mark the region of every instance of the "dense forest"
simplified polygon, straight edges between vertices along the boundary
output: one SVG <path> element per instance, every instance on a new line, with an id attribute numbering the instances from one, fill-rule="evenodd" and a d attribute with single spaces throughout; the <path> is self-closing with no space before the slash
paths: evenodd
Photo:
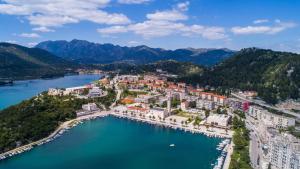
<path id="1" fill-rule="evenodd" d="M 65 60 L 50 53 L 44 50 L 36 48 L 29 48 L 18 45 L 6 43 L 0 43 L 0 79 L 13 79 L 11 80 L 20 79 L 46 78 L 50 77 L 61 76 L 66 73 L 73 72 L 74 69 L 78 68 L 78 65 L 70 61 Z"/>
<path id="2" fill-rule="evenodd" d="M 130 74 L 153 73 L 160 69 L 169 73 L 178 75 L 182 76 L 193 75 L 200 75 L 203 73 L 204 67 L 187 62 L 180 62 L 173 60 L 167 60 L 163 61 L 158 61 L 158 62 L 141 65 L 132 64 L 126 63 L 118 63 L 106 64 L 94 65 L 94 67 L 105 71 L 117 71 L 121 74 Z"/>
<path id="3" fill-rule="evenodd" d="M 199 84 L 202 86 L 212 86 L 216 88 L 230 89 L 253 90 L 258 91 L 259 97 L 268 102 L 274 104 L 281 100 L 290 99 L 296 99 L 300 97 L 299 93 L 300 83 L 300 55 L 286 52 L 277 52 L 270 50 L 251 48 L 244 49 L 237 53 L 232 57 L 213 67 L 205 70 L 203 74 L 199 75 L 190 75 L 182 76 L 178 81 L 184 81 L 195 84 Z"/>

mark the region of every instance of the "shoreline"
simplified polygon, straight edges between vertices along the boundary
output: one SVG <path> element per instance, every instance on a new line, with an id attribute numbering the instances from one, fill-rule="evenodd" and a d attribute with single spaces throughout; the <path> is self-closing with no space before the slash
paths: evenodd
<path id="1" fill-rule="evenodd" d="M 124 118 L 135 121 L 140 122 L 146 123 L 152 125 L 157 125 L 163 127 L 170 128 L 175 130 L 179 130 L 196 134 L 202 134 L 208 137 L 213 137 L 222 138 L 228 140 L 229 138 L 229 143 L 224 145 L 221 150 L 221 155 L 216 160 L 217 162 L 213 165 L 215 165 L 214 169 L 228 169 L 231 157 L 232 151 L 232 140 L 232 136 L 218 133 L 214 133 L 210 131 L 202 131 L 198 129 L 194 128 L 187 128 L 183 126 L 169 123 L 164 123 L 159 121 L 155 121 L 147 119 L 136 118 L 115 113 L 111 110 L 109 111 L 102 111 L 94 114 L 78 117 L 75 119 L 67 121 L 63 123 L 52 133 L 47 137 L 26 145 L 21 146 L 9 151 L 0 154 L 0 162 L 6 159 L 23 153 L 29 151 L 35 147 L 48 143 L 61 136 L 65 132 L 81 123 L 83 121 L 106 117 L 110 115 L 117 118 Z M 227 155 L 223 155 L 224 152 Z"/>
<path id="2" fill-rule="evenodd" d="M 132 120 L 134 120 L 140 122 L 145 122 L 145 123 L 157 125 L 165 127 L 170 128 L 177 130 L 182 130 L 186 132 L 189 132 L 198 134 L 202 134 L 208 137 L 212 137 L 223 138 L 231 139 L 232 137 L 232 135 L 228 134 L 216 133 L 209 131 L 202 130 L 190 127 L 185 127 L 181 125 L 177 125 L 173 123 L 169 123 L 160 121 L 146 119 L 138 118 L 132 116 L 128 116 L 120 114 L 114 113 L 110 113 L 110 115 L 121 118 L 126 118 Z"/>
<path id="3" fill-rule="evenodd" d="M 86 120 L 90 120 L 92 119 L 105 117 L 109 115 L 109 113 L 107 112 L 97 112 L 99 113 L 95 113 L 95 114 L 78 117 L 75 119 L 70 120 L 62 123 L 57 129 L 48 136 L 46 137 L 31 143 L 24 145 L 8 151 L 0 154 L 0 162 L 10 157 L 23 153 L 32 149 L 35 147 L 52 141 L 60 136 L 66 131 L 76 126 L 81 122 Z"/>

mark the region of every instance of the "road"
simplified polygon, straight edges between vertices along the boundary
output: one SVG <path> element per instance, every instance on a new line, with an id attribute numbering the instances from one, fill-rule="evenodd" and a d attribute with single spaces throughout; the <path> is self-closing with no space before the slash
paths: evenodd
<path id="1" fill-rule="evenodd" d="M 255 133 L 253 132 L 251 132 L 250 135 L 250 143 L 249 154 L 251 162 L 253 168 L 255 169 L 259 167 L 258 160 L 260 156 L 259 153 L 259 142 L 257 137 Z"/>
<path id="2" fill-rule="evenodd" d="M 231 93 L 231 95 L 239 99 L 250 102 L 250 103 L 254 103 L 261 106 L 269 108 L 275 110 L 279 111 L 285 113 L 283 114 L 291 115 L 297 118 L 297 121 L 300 121 L 300 114 L 296 113 L 283 109 L 277 108 L 279 107 L 272 106 L 268 104 L 266 104 L 258 100 L 248 99 L 240 96 L 240 95 L 233 93 Z"/>
<path id="3" fill-rule="evenodd" d="M 114 106 L 115 108 L 115 104 L 116 106 L 118 99 L 119 101 L 122 93 L 122 90 L 118 88 L 118 85 L 116 84 L 114 84 L 114 86 L 117 91 L 117 95 L 114 103 L 111 104 L 110 108 L 111 110 Z"/>

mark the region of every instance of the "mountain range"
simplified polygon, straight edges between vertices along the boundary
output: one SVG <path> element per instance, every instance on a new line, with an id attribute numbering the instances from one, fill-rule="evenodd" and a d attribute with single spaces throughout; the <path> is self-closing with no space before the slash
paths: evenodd
<path id="1" fill-rule="evenodd" d="M 119 62 L 128 62 L 136 64 L 144 64 L 158 61 L 163 60 L 168 60 L 170 59 L 183 62 L 191 62 L 197 64 L 208 66 L 214 65 L 230 57 L 235 52 L 228 49 L 195 49 L 191 48 L 172 50 L 167 50 L 160 48 L 151 48 L 147 46 L 126 47 L 122 47 L 117 45 L 109 44 L 99 44 L 86 41 L 82 40 L 75 40 L 70 41 L 47 41 L 39 43 L 36 47 L 42 49 L 46 50 L 62 58 L 74 61 L 78 63 L 85 64 L 103 64 Z"/>
<path id="2" fill-rule="evenodd" d="M 70 42 L 64 41 L 49 41 L 40 43 L 36 48 L 29 48 L 18 45 L 6 43 L 0 43 L 0 78 L 23 79 L 50 77 L 65 74 L 83 66 L 95 68 L 99 68 L 103 70 L 119 70 L 128 73 L 139 73 L 155 71 L 161 69 L 180 76 L 179 81 L 213 87 L 217 89 L 225 90 L 230 89 L 253 90 L 258 91 L 259 96 L 264 100 L 270 103 L 275 103 L 281 100 L 300 98 L 300 55 L 295 53 L 274 51 L 265 49 L 251 48 L 247 48 L 237 52 L 224 49 L 179 49 L 174 51 L 155 48 L 150 48 L 146 46 L 128 47 L 122 47 L 109 44 L 100 45 L 84 41 L 74 40 Z M 47 48 L 50 52 L 40 48 Z M 203 66 L 205 63 L 212 66 Z M 82 63 L 90 64 L 88 66 Z M 101 63 L 110 63 L 108 64 L 99 64 Z M 209 60 L 209 63 L 205 59 Z"/>
<path id="3" fill-rule="evenodd" d="M 47 77 L 59 76 L 71 71 L 79 65 L 56 56 L 44 50 L 36 48 L 29 48 L 14 44 L 6 43 L 0 43 L 0 79 L 27 79 Z"/>

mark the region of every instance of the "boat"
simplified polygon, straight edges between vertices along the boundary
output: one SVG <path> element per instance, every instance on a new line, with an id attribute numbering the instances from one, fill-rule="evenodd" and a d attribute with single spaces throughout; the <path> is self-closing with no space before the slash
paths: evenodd
<path id="1" fill-rule="evenodd" d="M 171 144 L 168 146 L 172 147 L 175 147 L 175 144 Z"/>

